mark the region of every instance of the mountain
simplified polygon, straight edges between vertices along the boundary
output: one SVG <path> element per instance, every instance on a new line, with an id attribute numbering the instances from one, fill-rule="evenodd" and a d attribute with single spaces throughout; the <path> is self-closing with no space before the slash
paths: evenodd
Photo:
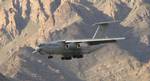
<path id="1" fill-rule="evenodd" d="M 16 81 L 14 80 L 9 78 L 4 76 L 5 75 L 0 74 L 0 81 Z"/>
<path id="2" fill-rule="evenodd" d="M 145 81 L 150 81 L 150 54 L 149 56 L 150 50 L 150 0 L 0 0 L 0 38 L 0 72 L 2 77 L 2 81 L 4 76 L 20 81 L 84 81 Z M 119 20 L 122 22 L 110 24 L 107 29 L 98 33 L 97 38 L 114 37 L 126 37 L 126 40 L 120 41 L 115 44 L 109 44 L 101 45 L 99 49 L 92 53 L 87 55 L 82 59 L 74 59 L 70 61 L 62 61 L 59 57 L 49 60 L 47 56 L 37 55 L 32 54 L 33 49 L 36 45 L 40 43 L 52 41 L 60 39 L 76 39 L 91 38 L 94 33 L 96 28 L 92 27 L 92 24 L 103 21 L 109 21 L 112 20 Z"/>

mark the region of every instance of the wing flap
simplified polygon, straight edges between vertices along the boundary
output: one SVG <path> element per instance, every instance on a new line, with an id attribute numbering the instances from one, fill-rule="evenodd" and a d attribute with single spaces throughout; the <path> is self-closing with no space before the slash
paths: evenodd
<path id="1" fill-rule="evenodd" d="M 107 43 L 112 43 L 118 41 L 116 40 L 109 40 L 105 41 L 99 41 L 91 42 L 87 42 L 88 45 L 94 45 Z"/>

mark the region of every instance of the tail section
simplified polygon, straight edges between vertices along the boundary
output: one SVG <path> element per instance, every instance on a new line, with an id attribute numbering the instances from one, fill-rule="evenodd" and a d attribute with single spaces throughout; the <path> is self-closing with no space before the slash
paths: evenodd
<path id="1" fill-rule="evenodd" d="M 104 30 L 104 26 L 106 28 L 109 24 L 113 23 L 120 22 L 119 20 L 114 20 L 116 21 L 112 21 L 100 22 L 94 24 L 91 26 L 97 26 L 97 28 L 92 38 L 93 40 L 95 38 L 97 34 L 99 29 L 101 29 L 102 32 Z"/>

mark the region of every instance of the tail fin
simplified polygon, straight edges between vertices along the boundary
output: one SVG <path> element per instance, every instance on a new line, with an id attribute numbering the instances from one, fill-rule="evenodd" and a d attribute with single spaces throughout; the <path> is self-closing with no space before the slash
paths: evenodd
<path id="1" fill-rule="evenodd" d="M 118 20 L 114 20 L 116 21 L 112 21 L 100 22 L 94 24 L 91 26 L 97 26 L 97 28 L 92 38 L 93 40 L 95 38 L 97 34 L 99 29 L 101 29 L 102 32 L 104 28 L 102 27 L 106 27 L 111 23 L 121 22 Z"/>

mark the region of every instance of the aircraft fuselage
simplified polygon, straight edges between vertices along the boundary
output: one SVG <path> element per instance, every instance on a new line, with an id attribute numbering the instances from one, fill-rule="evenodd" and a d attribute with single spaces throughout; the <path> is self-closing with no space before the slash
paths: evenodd
<path id="1" fill-rule="evenodd" d="M 41 45 L 43 44 L 39 45 L 39 50 L 40 48 L 39 52 L 42 54 L 50 54 L 48 55 L 57 54 L 69 56 L 80 54 L 82 53 L 82 49 L 76 44 L 74 43 L 70 44 L 66 44 L 61 42 L 59 42 L 55 43 L 45 44 Z"/>

